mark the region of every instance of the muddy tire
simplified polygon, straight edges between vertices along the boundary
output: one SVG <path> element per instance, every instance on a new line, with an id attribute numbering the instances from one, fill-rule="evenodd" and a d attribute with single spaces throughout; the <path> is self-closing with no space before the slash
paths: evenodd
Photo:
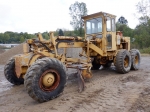
<path id="1" fill-rule="evenodd" d="M 118 52 L 116 56 L 115 64 L 117 72 L 121 73 L 125 74 L 123 73 L 128 73 L 130 71 L 131 65 L 131 56 L 129 52 L 130 51 L 128 51 L 124 49 L 123 49 L 119 51 Z"/>
<path id="2" fill-rule="evenodd" d="M 15 71 L 15 59 L 13 58 L 11 58 L 7 63 L 4 68 L 4 74 L 7 80 L 11 83 L 15 85 L 20 85 L 24 83 L 24 79 L 22 78 L 17 78 Z"/>
<path id="3" fill-rule="evenodd" d="M 64 65 L 58 60 L 53 58 L 49 58 L 47 57 L 38 60 L 28 68 L 27 73 L 25 75 L 25 87 L 30 97 L 31 97 L 35 100 L 39 101 L 40 102 L 45 102 L 53 99 L 57 97 L 63 92 L 65 84 L 66 84 L 66 74 Z"/>
<path id="4" fill-rule="evenodd" d="M 141 58 L 141 56 L 139 50 L 135 49 L 133 49 L 130 51 L 131 55 L 131 59 L 132 61 L 131 66 L 131 70 L 138 70 L 140 66 Z"/>
<path id="5" fill-rule="evenodd" d="M 94 57 L 94 60 L 92 62 L 92 68 L 90 69 L 94 70 L 98 70 L 100 68 L 101 64 L 99 62 L 98 63 Z"/>

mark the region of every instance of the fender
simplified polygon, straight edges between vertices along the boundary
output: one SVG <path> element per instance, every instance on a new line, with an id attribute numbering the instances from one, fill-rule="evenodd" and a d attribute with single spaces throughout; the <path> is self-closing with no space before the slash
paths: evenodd
<path id="1" fill-rule="evenodd" d="M 33 64 L 39 57 L 43 57 L 43 56 L 39 54 L 35 54 L 31 52 L 29 53 L 18 55 L 17 55 L 13 58 L 15 58 L 15 71 L 18 78 L 22 77 L 23 78 L 28 68 L 29 66 L 30 68 L 31 64 Z"/>

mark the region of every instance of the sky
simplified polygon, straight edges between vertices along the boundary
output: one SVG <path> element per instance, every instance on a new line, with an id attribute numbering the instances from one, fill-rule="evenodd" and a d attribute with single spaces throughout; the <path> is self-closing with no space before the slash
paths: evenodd
<path id="1" fill-rule="evenodd" d="M 104 12 L 112 14 L 117 16 L 116 21 L 117 21 L 120 16 L 124 16 L 128 21 L 128 24 L 130 28 L 135 28 L 137 24 L 138 26 L 138 20 L 136 16 L 135 18 L 136 8 L 136 4 L 141 0 L 90 0 L 0 0 L 0 33 L 7 31 L 19 32 L 38 33 L 36 32 L 55 31 L 59 28 L 72 30 L 72 26 L 70 24 L 71 18 L 69 14 L 69 6 L 77 1 L 86 3 L 88 11 L 88 15 L 94 13 L 100 12 Z"/>

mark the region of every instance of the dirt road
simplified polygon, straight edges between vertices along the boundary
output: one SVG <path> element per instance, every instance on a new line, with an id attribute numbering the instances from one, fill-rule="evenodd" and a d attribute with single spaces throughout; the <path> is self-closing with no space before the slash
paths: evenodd
<path id="1" fill-rule="evenodd" d="M 4 76 L 3 75 L 3 65 L 0 66 L 0 112 L 56 112 L 110 112 L 150 112 L 150 57 L 142 57 L 140 70 L 136 71 L 132 71 L 127 74 L 119 74 L 115 72 L 115 67 L 112 66 L 111 68 L 107 69 L 92 71 L 93 75 L 94 75 L 92 79 L 91 79 L 85 83 L 86 87 L 85 91 L 81 93 L 77 92 L 78 86 L 76 80 L 74 80 L 70 77 L 67 84 L 63 94 L 59 97 L 55 99 L 48 102 L 43 103 L 39 103 L 35 101 L 31 98 L 28 95 L 23 85 L 19 86 L 14 86 L 7 82 Z"/>

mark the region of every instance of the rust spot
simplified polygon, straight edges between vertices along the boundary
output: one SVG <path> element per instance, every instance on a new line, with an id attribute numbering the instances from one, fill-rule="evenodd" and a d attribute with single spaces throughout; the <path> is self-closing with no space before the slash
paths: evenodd
<path id="1" fill-rule="evenodd" d="M 41 75 L 39 82 L 39 85 L 42 90 L 45 91 L 50 91 L 48 92 L 55 90 L 58 86 L 60 82 L 60 77 L 57 71 L 50 69 L 46 71 Z M 55 79 L 55 80 L 52 86 L 48 87 L 45 87 L 42 82 L 43 82 L 42 79 L 43 81 L 43 76 L 44 76 L 48 73 L 52 73 L 54 75 Z"/>

